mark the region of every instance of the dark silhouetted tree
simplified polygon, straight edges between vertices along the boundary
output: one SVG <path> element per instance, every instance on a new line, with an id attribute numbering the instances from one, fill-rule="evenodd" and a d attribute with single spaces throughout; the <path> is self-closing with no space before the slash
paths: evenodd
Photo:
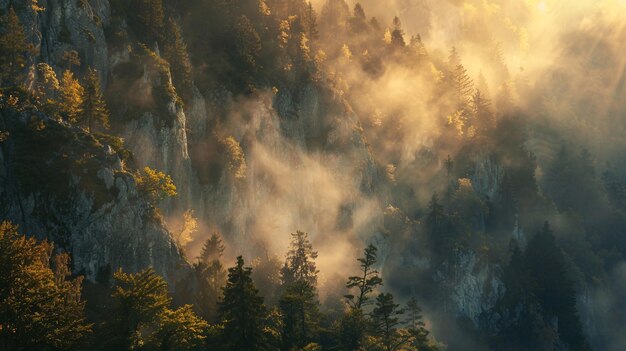
<path id="1" fill-rule="evenodd" d="M 263 321 L 265 317 L 265 309 L 263 303 L 263 298 L 258 295 L 258 291 L 255 286 L 251 278 L 251 268 L 245 267 L 243 258 L 239 255 L 236 265 L 228 270 L 228 278 L 226 286 L 223 289 L 223 298 L 219 305 L 220 316 L 224 324 L 223 337 L 224 346 L 225 350 L 240 351 L 254 351 L 266 349 L 266 339 L 263 330 Z"/>

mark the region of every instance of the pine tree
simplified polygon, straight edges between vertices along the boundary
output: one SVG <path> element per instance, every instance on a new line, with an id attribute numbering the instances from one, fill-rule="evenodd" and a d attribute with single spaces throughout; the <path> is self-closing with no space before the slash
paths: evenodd
<path id="1" fill-rule="evenodd" d="M 393 20 L 393 29 L 391 32 L 391 43 L 394 48 L 402 48 L 406 46 L 406 44 L 404 40 L 404 33 L 400 19 L 396 16 Z"/>
<path id="2" fill-rule="evenodd" d="M 473 82 L 469 76 L 466 70 L 462 64 L 458 64 L 458 65 L 454 67 L 450 73 L 450 80 L 452 87 L 454 100 L 457 105 L 457 109 L 463 109 L 472 95 L 473 89 Z"/>
<path id="3" fill-rule="evenodd" d="M 314 40 L 318 39 L 319 33 L 317 27 L 317 15 L 315 11 L 311 2 L 309 1 L 305 8 L 302 18 L 302 25 L 306 34 L 309 39 Z"/>
<path id="4" fill-rule="evenodd" d="M 96 123 L 105 128 L 109 128 L 109 113 L 101 91 L 99 76 L 96 70 L 89 68 L 87 74 L 85 87 L 84 87 L 83 91 L 80 123 L 87 123 L 87 129 L 89 133 L 91 133 Z"/>
<path id="5" fill-rule="evenodd" d="M 133 0 L 131 11 L 133 18 L 131 24 L 135 24 L 135 27 L 146 44 L 152 44 L 154 41 L 161 42 L 163 38 L 163 29 L 165 28 L 163 2 L 162 0 Z"/>
<path id="6" fill-rule="evenodd" d="M 1 222 L 0 228 L 0 340 L 2 349 L 19 351 L 38 348 L 64 350 L 78 348 L 91 331 L 91 325 L 86 323 L 84 313 L 85 304 L 81 299 L 82 278 L 70 279 L 69 255 L 63 254 L 52 256 L 53 246 L 45 242 L 37 243 L 35 239 L 26 237 L 18 233 L 17 227 L 8 222 Z"/>
<path id="7" fill-rule="evenodd" d="M 252 269 L 248 267 L 244 267 L 244 260 L 239 256 L 235 267 L 229 269 L 227 285 L 223 288 L 223 298 L 219 306 L 221 318 L 224 324 L 224 328 L 223 332 L 225 349 L 235 351 L 252 351 L 263 350 L 266 344 L 265 337 L 263 330 L 263 322 L 265 311 L 263 303 L 263 298 L 258 295 L 258 291 L 255 286 L 251 278 L 251 273 Z"/>
<path id="8" fill-rule="evenodd" d="M 27 42 L 25 32 L 13 7 L 11 6 L 6 14 L 0 21 L 0 84 L 4 85 L 19 84 L 24 69 L 26 65 L 26 54 L 34 49 Z"/>
<path id="9" fill-rule="evenodd" d="M 166 33 L 167 33 L 164 49 L 164 56 L 170 64 L 173 82 L 183 99 L 187 101 L 191 99 L 193 94 L 192 89 L 193 81 L 191 61 L 187 50 L 187 46 L 183 38 L 179 25 L 171 17 L 167 23 Z"/>
<path id="10" fill-rule="evenodd" d="M 60 83 L 59 104 L 59 112 L 62 119 L 72 124 L 74 124 L 78 122 L 82 114 L 84 92 L 83 88 L 70 70 L 66 70 L 63 75 Z"/>
<path id="11" fill-rule="evenodd" d="M 362 270 L 362 275 L 358 276 L 351 276 L 345 286 L 349 289 L 357 287 L 358 291 L 358 295 L 345 295 L 349 303 L 354 309 L 360 309 L 369 303 L 369 294 L 372 293 L 377 286 L 382 285 L 382 279 L 378 276 L 378 271 L 373 268 L 376 262 L 377 256 L 377 248 L 371 244 L 364 250 L 364 257 L 356 259 L 360 262 L 360 266 Z"/>
<path id="12" fill-rule="evenodd" d="M 572 350 L 581 351 L 586 351 L 590 349 L 582 330 L 582 326 L 576 308 L 576 290 L 573 281 L 569 278 L 564 257 L 556 241 L 548 222 L 545 222 L 543 228 L 529 242 L 526 253 L 526 258 L 534 285 L 534 293 L 545 312 L 558 318 L 558 331 L 561 338 Z"/>
<path id="13" fill-rule="evenodd" d="M 308 239 L 308 234 L 300 231 L 291 234 L 292 238 L 291 245 L 282 273 L 283 289 L 279 303 L 283 318 L 283 329 L 282 333 L 283 349 L 288 350 L 294 347 L 303 347 L 317 338 L 319 323 L 319 304 L 316 291 L 318 271 L 315 262 L 317 255 Z"/>
<path id="14" fill-rule="evenodd" d="M 372 312 L 372 316 L 373 330 L 375 335 L 380 338 L 385 351 L 394 351 L 399 349 L 407 343 L 411 338 L 410 336 L 399 333 L 398 328 L 401 324 L 400 320 L 400 316 L 404 314 L 404 310 L 399 308 L 401 306 L 395 303 L 392 293 L 380 293 L 376 299 L 376 305 Z"/>
<path id="15" fill-rule="evenodd" d="M 52 67 L 45 63 L 41 63 L 37 65 L 37 76 L 35 93 L 42 110 L 50 116 L 53 117 L 58 114 L 58 107 L 57 96 L 60 88 L 60 84 L 58 80 L 55 72 Z"/>
<path id="16" fill-rule="evenodd" d="M 407 316 L 408 331 L 412 337 L 410 343 L 416 350 L 423 351 L 435 351 L 438 349 L 436 345 L 430 341 L 428 337 L 430 333 L 426 328 L 423 321 L 422 310 L 418 304 L 415 296 L 412 296 L 410 300 L 408 301 L 406 310 Z"/>
<path id="17" fill-rule="evenodd" d="M 296 233 L 292 233 L 291 236 L 292 237 L 290 247 L 282 274 L 283 280 L 283 284 L 287 285 L 293 282 L 302 280 L 314 286 L 317 284 L 317 275 L 319 272 L 316 267 L 315 259 L 317 259 L 318 254 L 313 248 L 308 238 L 308 234 L 301 231 L 296 231 Z"/>
<path id="18" fill-rule="evenodd" d="M 474 123 L 479 131 L 484 132 L 491 129 L 495 126 L 495 122 L 493 113 L 491 109 L 491 102 L 482 94 L 480 90 L 476 89 L 475 93 L 472 95 L 471 102 L 471 106 Z"/>
<path id="19" fill-rule="evenodd" d="M 200 316 L 210 321 L 215 320 L 217 316 L 218 307 L 218 303 L 221 298 L 221 289 L 226 282 L 227 276 L 226 272 L 220 260 L 225 248 L 218 233 L 213 233 L 210 238 L 206 240 L 203 246 L 201 254 L 198 258 L 198 262 L 194 265 L 194 270 L 198 284 L 194 307 Z"/>

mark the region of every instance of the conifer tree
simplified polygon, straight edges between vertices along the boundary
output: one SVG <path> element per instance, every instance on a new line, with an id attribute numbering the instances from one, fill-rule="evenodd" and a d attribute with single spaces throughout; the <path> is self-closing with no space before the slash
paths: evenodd
<path id="1" fill-rule="evenodd" d="M 91 133 L 96 123 L 105 128 L 109 128 L 109 113 L 101 91 L 99 77 L 97 72 L 95 69 L 89 68 L 87 73 L 86 82 L 83 92 L 80 123 L 86 123 L 88 132 Z"/>
<path id="2" fill-rule="evenodd" d="M 400 316 L 404 314 L 404 310 L 400 309 L 400 305 L 395 303 L 393 295 L 390 293 L 380 293 L 376 299 L 376 305 L 372 312 L 373 333 L 380 338 L 385 351 L 394 351 L 399 349 L 408 343 L 411 339 L 410 335 L 400 333 L 398 329 L 401 323 Z"/>
<path id="3" fill-rule="evenodd" d="M 450 74 L 450 80 L 452 85 L 453 91 L 454 100 L 456 103 L 458 109 L 462 109 L 468 101 L 472 94 L 473 88 L 473 82 L 469 76 L 466 69 L 462 64 L 459 64 L 453 68 Z"/>
<path id="4" fill-rule="evenodd" d="M 393 20 L 393 29 L 391 32 L 391 43 L 394 48 L 402 48 L 406 46 L 404 39 L 404 33 L 400 19 L 396 16 Z"/>
<path id="5" fill-rule="evenodd" d="M 58 107 L 57 96 L 60 88 L 60 84 L 58 80 L 55 72 L 52 67 L 45 63 L 41 63 L 37 65 L 37 77 L 35 93 L 42 110 L 52 117 L 56 116 L 58 113 Z"/>
<path id="6" fill-rule="evenodd" d="M 349 303 L 354 309 L 360 309 L 369 303 L 369 294 L 371 294 L 377 286 L 382 285 L 382 279 L 378 276 L 378 271 L 374 269 L 377 257 L 377 248 L 371 244 L 364 250 L 364 257 L 356 259 L 359 261 L 362 272 L 362 274 L 358 276 L 351 276 L 346 284 L 347 289 L 357 288 L 358 292 L 357 295 L 345 295 Z"/>
<path id="7" fill-rule="evenodd" d="M 294 347 L 303 347 L 316 339 L 319 326 L 319 313 L 316 289 L 318 272 L 315 262 L 317 255 L 308 239 L 308 234 L 300 231 L 291 234 L 292 238 L 290 249 L 282 272 L 283 290 L 279 303 L 283 318 L 283 329 L 282 333 L 283 349 L 288 350 Z"/>
<path id="8" fill-rule="evenodd" d="M 529 242 L 526 253 L 526 257 L 534 284 L 534 292 L 544 311 L 558 318 L 558 329 L 559 335 L 572 350 L 581 351 L 586 351 L 590 349 L 589 345 L 583 333 L 581 324 L 576 307 L 576 293 L 574 282 L 569 278 L 564 257 L 556 241 L 548 222 L 545 222 L 543 228 Z"/>
<path id="9" fill-rule="evenodd" d="M 154 41 L 161 42 L 163 38 L 163 29 L 165 28 L 163 2 L 162 0 L 133 0 L 133 4 L 131 13 L 134 17 L 134 22 L 140 34 L 146 42 L 146 44 L 152 44 Z"/>
<path id="10" fill-rule="evenodd" d="M 483 132 L 490 129 L 494 127 L 495 125 L 494 117 L 491 108 L 491 102 L 482 94 L 480 90 L 476 89 L 475 93 L 472 95 L 471 102 L 471 106 L 474 122 L 479 130 Z"/>
<path id="11" fill-rule="evenodd" d="M 199 315 L 210 321 L 216 319 L 217 315 L 218 303 L 221 297 L 221 289 L 226 282 L 227 274 L 220 260 L 225 248 L 218 233 L 213 233 L 210 238 L 206 240 L 197 263 L 193 265 L 198 283 L 194 306 Z"/>
<path id="12" fill-rule="evenodd" d="M 84 92 L 84 88 L 83 88 L 70 70 L 66 70 L 63 75 L 60 83 L 59 104 L 59 112 L 62 119 L 72 124 L 74 124 L 78 122 L 82 114 Z"/>
<path id="13" fill-rule="evenodd" d="M 301 231 L 297 231 L 291 234 L 291 242 L 284 268 L 282 274 L 283 280 L 283 284 L 286 285 L 296 281 L 302 280 L 314 286 L 317 284 L 317 275 L 319 272 L 316 267 L 315 259 L 317 259 L 318 254 L 313 248 L 308 238 L 308 234 Z"/>
<path id="14" fill-rule="evenodd" d="M 12 5 L 0 21 L 0 84 L 3 86 L 19 83 L 22 72 L 26 65 L 26 54 L 32 50 L 32 46 L 27 43 L 25 32 Z"/>
<path id="15" fill-rule="evenodd" d="M 417 301 L 416 297 L 412 296 L 408 302 L 406 307 L 408 330 L 413 339 L 410 342 L 411 346 L 420 351 L 435 351 L 439 348 L 430 341 L 428 337 L 430 333 L 426 328 L 423 321 L 422 310 Z"/>
<path id="16" fill-rule="evenodd" d="M 309 39 L 314 40 L 318 39 L 319 33 L 317 27 L 317 16 L 316 12 L 313 7 L 312 3 L 309 1 L 304 10 L 302 21 L 302 25 L 306 34 Z"/>
<path id="17" fill-rule="evenodd" d="M 192 86 L 193 82 L 192 71 L 192 66 L 187 49 L 187 46 L 183 38 L 179 25 L 171 17 L 167 23 L 167 35 L 164 48 L 164 55 L 166 59 L 170 64 L 172 74 L 172 78 L 177 89 L 180 92 L 183 99 L 188 100 L 192 98 Z"/>
<path id="18" fill-rule="evenodd" d="M 251 268 L 245 267 L 243 258 L 239 255 L 236 265 L 228 270 L 228 279 L 226 285 L 223 289 L 223 298 L 219 305 L 220 315 L 224 325 L 223 336 L 224 345 L 226 350 L 239 351 L 252 351 L 263 350 L 266 345 L 265 336 L 263 330 L 263 324 L 265 309 L 263 302 L 263 298 L 258 295 L 258 291 L 255 286 L 251 278 Z"/>

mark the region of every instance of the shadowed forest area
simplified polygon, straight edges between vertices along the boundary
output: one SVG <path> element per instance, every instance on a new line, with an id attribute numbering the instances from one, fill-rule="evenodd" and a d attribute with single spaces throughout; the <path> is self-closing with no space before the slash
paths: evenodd
<path id="1" fill-rule="evenodd" d="M 493 0 L 315 0 L 0 0 L 0 350 L 365 350 L 370 351 L 481 350 L 623 350 L 626 346 L 626 133 L 626 5 L 623 1 Z"/>

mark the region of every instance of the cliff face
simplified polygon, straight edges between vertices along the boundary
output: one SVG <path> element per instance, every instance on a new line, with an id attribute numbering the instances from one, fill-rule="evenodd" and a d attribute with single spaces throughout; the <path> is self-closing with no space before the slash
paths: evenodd
<path id="1" fill-rule="evenodd" d="M 150 265 L 172 282 L 176 272 L 186 267 L 186 263 L 155 212 L 138 193 L 133 176 L 124 170 L 120 159 L 108 145 L 104 145 L 91 135 L 49 119 L 44 115 L 27 111 L 18 112 L 7 110 L 2 111 L 2 129 L 10 135 L 0 146 L 0 199 L 0 212 L 3 217 L 19 225 L 23 232 L 54 242 L 58 248 L 71 253 L 74 272 L 84 274 L 89 280 L 95 280 L 99 275 L 121 268 L 127 271 L 138 271 Z"/>

